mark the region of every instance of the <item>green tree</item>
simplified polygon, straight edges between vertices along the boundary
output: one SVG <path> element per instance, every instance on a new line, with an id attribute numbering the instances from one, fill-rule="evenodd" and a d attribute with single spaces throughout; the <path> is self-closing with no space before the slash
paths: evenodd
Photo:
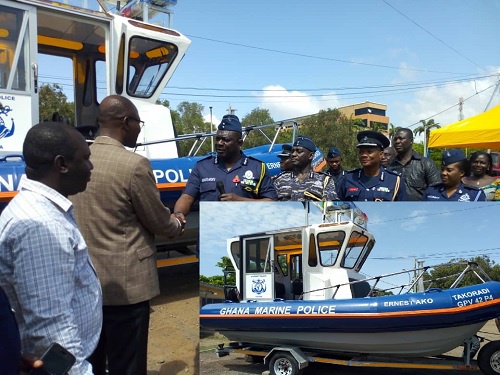
<path id="1" fill-rule="evenodd" d="M 441 127 L 438 123 L 435 123 L 434 119 L 431 119 L 427 121 L 425 120 L 420 120 L 420 121 L 422 125 L 414 129 L 414 134 L 417 135 L 423 134 L 424 136 L 424 140 L 423 144 L 424 146 L 423 155 L 427 157 L 427 148 L 430 132 L 431 130 L 435 128 L 437 129 Z"/>
<path id="2" fill-rule="evenodd" d="M 460 259 L 456 258 L 450 260 L 448 264 L 435 267 L 429 272 L 424 275 L 425 287 L 433 287 L 445 289 L 449 288 L 456 279 L 457 277 L 465 268 L 466 259 Z M 500 265 L 498 265 L 486 255 L 482 256 L 477 256 L 469 259 L 469 261 L 477 263 L 492 280 L 500 281 Z M 464 286 L 477 284 L 480 281 L 474 273 L 469 272 L 464 278 L 460 286 Z M 457 262 L 461 262 L 464 264 L 457 264 Z"/>
<path id="3" fill-rule="evenodd" d="M 235 285 L 236 281 L 235 279 L 234 268 L 229 257 L 223 256 L 220 261 L 216 263 L 216 266 L 221 268 L 221 274 L 212 276 L 205 276 L 200 274 L 200 281 L 211 284 L 211 285 L 224 286 L 224 277 L 223 275 L 224 271 L 229 271 L 227 273 L 225 285 Z"/>
<path id="4" fill-rule="evenodd" d="M 40 87 L 39 94 L 39 122 L 47 121 L 51 121 L 55 112 L 68 120 L 69 124 L 74 125 L 75 123 L 75 114 L 74 103 L 68 102 L 61 86 L 57 84 L 45 84 Z"/>
<path id="5" fill-rule="evenodd" d="M 204 121 L 202 113 L 205 107 L 199 103 L 185 102 L 180 103 L 177 107 L 178 117 L 174 111 L 172 114 L 172 119 L 174 123 L 175 131 L 178 136 L 188 134 L 210 132 L 210 123 Z M 195 141 L 195 139 L 185 140 L 179 143 L 179 156 L 187 156 Z M 207 138 L 200 148 L 197 154 L 199 155 L 207 153 L 211 151 L 211 141 Z M 201 145 L 198 141 L 197 146 Z"/>
<path id="6" fill-rule="evenodd" d="M 270 124 L 274 123 L 274 121 L 270 114 L 268 109 L 255 108 L 248 114 L 241 119 L 242 127 L 254 126 L 258 126 Z M 261 133 L 261 131 L 266 134 L 268 138 L 272 140 L 274 136 L 275 131 L 275 127 L 267 127 L 260 130 L 252 130 L 248 135 L 245 140 L 244 144 L 244 148 L 249 148 L 257 146 L 264 144 L 269 143 L 268 139 Z"/>
<path id="7" fill-rule="evenodd" d="M 357 142 L 356 135 L 361 128 L 355 124 L 355 120 L 348 118 L 336 109 L 322 110 L 317 114 L 310 117 L 304 120 L 301 130 L 302 135 L 309 136 L 315 143 L 318 148 L 326 155 L 329 147 L 334 146 L 338 147 L 342 151 L 343 165 L 345 169 L 356 169 L 359 165 L 356 146 Z"/>
<path id="8" fill-rule="evenodd" d="M 399 126 L 395 126 L 392 122 L 391 124 L 390 122 L 388 131 L 389 133 L 389 138 L 391 141 L 391 146 L 392 144 L 392 140 L 397 131 L 402 128 Z"/>

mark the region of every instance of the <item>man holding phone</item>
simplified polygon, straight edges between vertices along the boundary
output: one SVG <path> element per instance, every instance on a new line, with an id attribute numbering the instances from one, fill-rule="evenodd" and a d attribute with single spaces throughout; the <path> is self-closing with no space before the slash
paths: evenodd
<path id="1" fill-rule="evenodd" d="M 89 160 L 90 150 L 82 135 L 72 127 L 62 123 L 47 122 L 33 126 L 28 132 L 23 144 L 23 154 L 26 165 L 26 178 L 21 182 L 20 191 L 3 211 L 0 217 L 0 286 L 5 292 L 15 312 L 21 336 L 22 350 L 40 356 L 56 341 L 75 356 L 76 361 L 69 373 L 73 375 L 93 375 L 92 367 L 87 360 L 97 344 L 102 324 L 102 299 L 99 281 L 88 254 L 87 246 L 74 220 L 72 203 L 67 197 L 85 191 L 93 166 Z"/>

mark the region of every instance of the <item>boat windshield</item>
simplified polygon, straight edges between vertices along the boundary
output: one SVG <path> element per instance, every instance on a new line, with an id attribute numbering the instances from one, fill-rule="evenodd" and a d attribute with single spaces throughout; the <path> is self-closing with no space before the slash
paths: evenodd
<path id="1" fill-rule="evenodd" d="M 332 266 L 335 264 L 345 238 L 345 231 L 336 231 L 334 232 L 324 232 L 318 234 L 318 244 L 320 257 L 320 261 L 322 266 Z"/>
<path id="2" fill-rule="evenodd" d="M 168 42 L 139 37 L 134 37 L 130 39 L 130 50 L 128 62 L 129 70 L 129 75 L 127 93 L 132 96 L 150 98 L 162 80 L 178 52 L 177 46 Z"/>
<path id="3" fill-rule="evenodd" d="M 345 268 L 354 268 L 358 262 L 358 259 L 360 259 L 362 254 L 366 254 L 362 251 L 364 250 L 369 238 L 361 233 L 353 231 L 349 239 L 348 246 L 345 252 L 343 260 L 342 258 L 341 266 Z"/>

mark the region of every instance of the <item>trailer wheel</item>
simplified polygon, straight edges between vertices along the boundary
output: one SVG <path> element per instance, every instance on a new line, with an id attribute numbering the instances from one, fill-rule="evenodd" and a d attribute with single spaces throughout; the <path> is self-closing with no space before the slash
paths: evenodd
<path id="1" fill-rule="evenodd" d="M 286 352 L 277 352 L 272 358 L 270 362 L 269 367 L 271 375 L 298 375 L 302 374 L 303 370 L 299 368 L 299 364 L 291 354 Z"/>
<path id="2" fill-rule="evenodd" d="M 488 343 L 482 347 L 478 354 L 478 364 L 481 371 L 486 375 L 496 375 L 500 374 L 500 341 L 493 341 Z"/>

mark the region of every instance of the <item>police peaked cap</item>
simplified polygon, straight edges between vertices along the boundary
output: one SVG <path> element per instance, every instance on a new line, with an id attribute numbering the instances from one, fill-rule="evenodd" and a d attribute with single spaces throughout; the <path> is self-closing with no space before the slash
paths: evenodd
<path id="1" fill-rule="evenodd" d="M 356 147 L 377 147 L 383 150 L 390 145 L 390 141 L 386 136 L 381 133 L 374 131 L 368 130 L 358 132 L 357 137 L 358 143 Z"/>
<path id="2" fill-rule="evenodd" d="M 242 133 L 242 126 L 237 116 L 233 115 L 224 115 L 221 122 L 218 127 L 218 130 L 234 131 L 237 132 Z"/>
<path id="3" fill-rule="evenodd" d="M 316 151 L 316 147 L 313 141 L 307 137 L 299 136 L 294 143 L 293 146 L 298 146 L 303 147 L 311 151 L 311 152 L 315 152 Z"/>
<path id="4" fill-rule="evenodd" d="M 342 154 L 340 150 L 336 147 L 330 147 L 327 154 L 327 158 L 333 158 L 337 157 L 342 156 Z"/>
<path id="5" fill-rule="evenodd" d="M 451 150 L 444 151 L 442 155 L 442 165 L 444 166 L 457 162 L 467 159 L 461 149 L 449 149 Z"/>
<path id="6" fill-rule="evenodd" d="M 283 158 L 287 158 L 291 156 L 292 152 L 292 146 L 288 144 L 284 144 L 283 146 L 282 144 L 282 149 L 281 153 L 278 154 L 278 157 Z"/>

